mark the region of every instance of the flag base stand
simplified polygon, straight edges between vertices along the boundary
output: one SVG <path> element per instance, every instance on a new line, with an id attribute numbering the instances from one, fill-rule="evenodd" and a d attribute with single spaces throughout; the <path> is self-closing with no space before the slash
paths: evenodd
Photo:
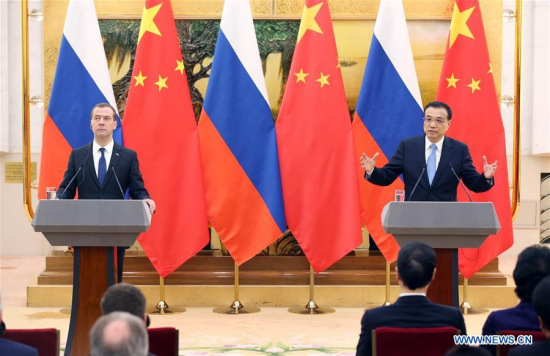
<path id="1" fill-rule="evenodd" d="M 178 307 L 170 308 L 167 303 L 163 300 L 160 300 L 157 305 L 155 311 L 152 312 L 152 314 L 166 315 L 167 314 L 177 314 L 182 313 L 186 311 L 186 309 L 182 307 Z"/>
<path id="2" fill-rule="evenodd" d="M 165 300 L 165 290 L 164 277 L 160 277 L 159 285 L 160 289 L 160 299 L 158 303 L 157 302 L 156 310 L 151 314 L 157 314 L 162 315 L 171 314 L 182 313 L 186 311 L 183 307 L 169 309 L 171 308 L 168 305 Z"/>
<path id="3" fill-rule="evenodd" d="M 320 314 L 327 314 L 334 313 L 336 309 L 330 308 L 320 308 L 316 303 L 314 299 L 314 270 L 310 264 L 310 281 L 309 285 L 310 289 L 310 299 L 304 308 L 298 307 L 293 307 L 288 309 L 288 312 L 295 314 L 311 315 Z"/>
<path id="4" fill-rule="evenodd" d="M 308 314 L 312 315 L 321 314 L 327 314 L 334 313 L 336 309 L 332 308 L 320 308 L 313 299 L 310 299 L 310 300 L 305 307 L 301 308 L 302 307 L 297 307 L 289 308 L 288 310 L 290 313 L 307 315 Z"/>
<path id="5" fill-rule="evenodd" d="M 249 307 L 245 308 L 239 300 L 239 267 L 236 262 L 234 265 L 234 300 L 229 308 L 225 307 L 218 307 L 213 309 L 213 312 L 219 314 L 235 315 L 242 314 L 249 314 L 256 313 L 260 311 L 260 309 L 256 307 Z"/>
<path id="6" fill-rule="evenodd" d="M 221 314 L 233 315 L 244 314 L 249 314 L 256 313 L 260 311 L 260 309 L 255 307 L 249 307 L 245 308 L 241 303 L 239 300 L 235 300 L 231 305 L 229 308 L 224 307 L 220 307 L 213 309 L 214 313 Z"/>
<path id="7" fill-rule="evenodd" d="M 488 309 L 474 309 L 468 301 L 469 297 L 469 279 L 465 278 L 464 277 L 463 286 L 463 301 L 461 305 L 460 306 L 460 310 L 462 311 L 463 315 L 471 315 L 488 313 Z"/>

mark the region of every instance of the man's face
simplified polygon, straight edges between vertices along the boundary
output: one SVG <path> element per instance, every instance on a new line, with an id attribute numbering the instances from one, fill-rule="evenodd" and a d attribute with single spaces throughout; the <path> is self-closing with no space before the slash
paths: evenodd
<path id="1" fill-rule="evenodd" d="M 430 142 L 435 143 L 439 141 L 445 134 L 449 128 L 451 123 L 448 119 L 447 111 L 443 108 L 438 108 L 430 107 L 426 109 L 424 119 L 424 131 L 427 137 Z"/>
<path id="2" fill-rule="evenodd" d="M 96 139 L 103 139 L 112 137 L 113 130 L 117 127 L 117 122 L 113 115 L 111 108 L 107 107 L 99 107 L 94 109 L 91 121 L 91 128 L 93 132 Z"/>

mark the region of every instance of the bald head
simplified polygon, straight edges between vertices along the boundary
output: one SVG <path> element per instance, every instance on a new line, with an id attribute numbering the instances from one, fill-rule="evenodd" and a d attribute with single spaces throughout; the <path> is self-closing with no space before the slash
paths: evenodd
<path id="1" fill-rule="evenodd" d="M 126 312 L 114 312 L 103 316 L 97 320 L 92 329 L 90 337 L 91 356 L 146 356 L 149 348 L 147 331 L 141 319 Z"/>

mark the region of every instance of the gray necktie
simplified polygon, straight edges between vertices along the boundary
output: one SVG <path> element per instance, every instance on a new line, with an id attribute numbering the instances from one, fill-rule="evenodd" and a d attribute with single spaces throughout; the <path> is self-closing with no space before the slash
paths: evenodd
<path id="1" fill-rule="evenodd" d="M 427 163 L 427 169 L 428 179 L 431 186 L 432 183 L 435 175 L 436 169 L 436 151 L 437 147 L 435 144 L 431 144 L 430 147 L 432 150 L 428 158 Z"/>

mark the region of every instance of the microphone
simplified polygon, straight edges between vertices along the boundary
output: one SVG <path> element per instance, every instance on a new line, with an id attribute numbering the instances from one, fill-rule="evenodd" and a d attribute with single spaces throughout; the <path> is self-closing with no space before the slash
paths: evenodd
<path id="1" fill-rule="evenodd" d="M 114 166 L 111 166 L 111 168 L 116 180 L 122 196 L 122 199 L 125 199 L 125 195 L 119 181 L 118 177 L 116 173 L 115 168 Z"/>
<path id="2" fill-rule="evenodd" d="M 454 175 L 462 187 L 468 197 L 470 201 L 471 203 L 472 201 L 472 199 L 470 195 L 466 189 L 464 185 L 456 173 L 452 164 L 450 162 L 449 164 Z"/>
<path id="3" fill-rule="evenodd" d="M 65 188 L 63 191 L 61 196 L 60 199 L 63 199 L 63 197 L 65 193 L 68 188 L 77 176 L 80 171 L 81 171 L 89 156 L 89 154 L 90 150 L 88 150 L 84 161 L 79 167 L 76 173 L 69 182 L 69 183 Z M 83 170 L 83 178 L 81 182 L 75 188 L 75 189 L 83 182 L 85 178 L 85 174 Z"/>
<path id="4" fill-rule="evenodd" d="M 67 189 L 72 183 L 74 181 L 78 174 L 81 170 L 83 166 L 82 164 L 78 169 L 76 173 L 69 182 L 69 183 L 65 188 L 63 191 L 61 196 L 60 199 L 63 199 L 65 193 Z"/>
<path id="5" fill-rule="evenodd" d="M 425 172 L 427 165 L 428 164 L 425 164 L 422 169 L 421 175 L 420 175 L 413 188 L 409 197 L 408 201 L 411 201 L 412 199 L 412 197 L 422 177 L 424 172 Z"/>

